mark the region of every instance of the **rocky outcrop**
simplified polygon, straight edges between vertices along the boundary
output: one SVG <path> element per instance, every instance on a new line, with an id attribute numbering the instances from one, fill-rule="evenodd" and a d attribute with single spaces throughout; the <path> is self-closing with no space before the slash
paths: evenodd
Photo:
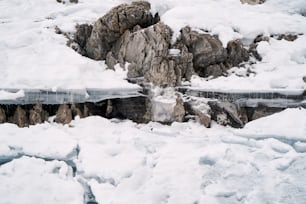
<path id="1" fill-rule="evenodd" d="M 114 44 L 121 36 L 125 31 L 133 29 L 137 25 L 143 28 L 147 27 L 153 24 L 159 19 L 157 14 L 154 18 L 150 12 L 150 3 L 142 1 L 138 1 L 130 4 L 123 4 L 118 6 L 114 8 L 109 12 L 105 15 L 97 20 L 94 24 L 90 35 L 87 40 L 82 40 L 82 42 L 86 41 L 85 51 L 87 56 L 93 59 L 100 60 L 105 59 L 108 52 L 110 51 Z M 84 25 L 80 29 L 90 31 Z"/>
<path id="2" fill-rule="evenodd" d="M 242 4 L 243 3 L 246 3 L 252 5 L 261 4 L 265 2 L 267 0 L 240 0 Z"/>
<path id="3" fill-rule="evenodd" d="M 43 107 L 42 104 L 36 104 L 36 106 L 35 104 L 31 110 L 30 109 L 29 116 L 29 123 L 30 125 L 34 125 L 42 123 L 48 120 L 48 114 L 44 109 L 43 111 Z"/>
<path id="4" fill-rule="evenodd" d="M 195 72 L 200 76 L 205 77 L 211 76 L 216 77 L 226 74 L 226 70 L 234 66 L 238 66 L 241 62 L 249 60 L 249 55 L 247 50 L 243 46 L 239 40 L 235 40 L 228 43 L 227 48 L 224 48 L 221 42 L 217 36 L 212 35 L 191 30 L 192 29 L 188 27 L 186 27 L 181 30 L 181 40 L 183 44 L 185 44 L 189 51 L 193 56 L 193 64 Z"/>
<path id="5" fill-rule="evenodd" d="M 114 56 L 120 64 L 129 63 L 128 68 L 128 77 L 131 78 L 144 77 L 145 82 L 150 82 L 155 85 L 162 86 L 175 86 L 177 83 L 177 78 L 175 70 L 175 61 L 168 58 L 169 51 L 169 47 L 171 39 L 171 29 L 163 23 L 158 23 L 150 27 L 133 32 L 127 31 L 125 33 L 112 49 L 112 56 Z"/>

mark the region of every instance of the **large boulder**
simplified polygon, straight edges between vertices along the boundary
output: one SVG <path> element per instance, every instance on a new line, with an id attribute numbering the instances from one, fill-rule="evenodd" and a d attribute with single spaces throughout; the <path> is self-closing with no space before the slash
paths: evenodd
<path id="1" fill-rule="evenodd" d="M 189 51 L 193 56 L 193 63 L 194 69 L 197 74 L 202 77 L 206 77 L 210 76 L 217 77 L 222 75 L 226 75 L 226 71 L 231 67 L 238 66 L 241 62 L 249 60 L 249 54 L 247 50 L 243 46 L 240 40 L 235 40 L 231 41 L 227 44 L 227 48 L 224 48 L 221 42 L 217 36 L 212 35 L 205 33 L 200 33 L 191 29 L 190 27 L 184 27 L 181 31 L 181 42 L 187 47 Z"/>
<path id="2" fill-rule="evenodd" d="M 219 64 L 227 60 L 227 50 L 223 47 L 221 42 L 218 37 L 209 34 L 201 33 L 194 31 L 189 27 L 186 27 L 181 30 L 181 39 L 183 43 L 187 46 L 189 50 L 193 55 L 193 63 L 195 71 L 201 76 L 207 76 L 206 70 L 207 66 Z"/>
<path id="3" fill-rule="evenodd" d="M 105 59 L 107 54 L 111 49 L 113 45 L 121 36 L 125 31 L 133 28 L 137 25 L 143 28 L 154 24 L 157 19 L 158 21 L 158 14 L 155 19 L 150 12 L 150 3 L 143 1 L 140 1 L 129 4 L 122 4 L 112 9 L 105 15 L 97 20 L 94 24 L 90 35 L 87 40 L 81 40 L 81 42 L 86 41 L 85 51 L 87 56 L 93 59 L 100 60 Z M 87 32 L 91 29 L 84 26 L 80 27 L 80 29 L 85 31 L 87 37 Z"/>
<path id="4" fill-rule="evenodd" d="M 144 81 L 162 87 L 175 86 L 180 84 L 181 78 L 185 78 L 190 79 L 193 72 L 192 61 L 192 54 L 189 53 L 187 48 L 183 44 L 177 45 L 175 50 L 179 52 L 177 55 L 172 55 L 169 51 L 171 44 L 171 29 L 166 25 L 160 22 L 145 29 L 138 29 L 134 32 L 126 31 L 124 35 L 117 42 L 114 46 L 111 53 L 108 53 L 106 61 L 111 69 L 113 65 L 118 62 L 123 65 L 127 62 L 129 63 L 128 68 L 128 78 L 133 78 L 144 77 Z"/>

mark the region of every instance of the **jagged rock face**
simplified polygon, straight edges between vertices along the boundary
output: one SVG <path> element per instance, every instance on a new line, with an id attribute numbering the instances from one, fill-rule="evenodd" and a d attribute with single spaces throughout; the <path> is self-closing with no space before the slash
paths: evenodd
<path id="1" fill-rule="evenodd" d="M 128 31 L 137 25 L 141 27 L 147 27 L 155 23 L 155 19 L 150 12 L 150 5 L 148 2 L 140 1 L 138 2 L 134 2 L 130 4 L 123 4 L 118 6 L 114 8 L 104 16 L 98 19 L 93 26 L 91 34 L 87 41 L 85 49 L 87 56 L 93 59 L 100 60 L 105 59 L 107 54 L 111 49 L 113 45 L 127 29 Z"/>
<path id="2" fill-rule="evenodd" d="M 47 112 L 43 110 L 43 108 L 42 104 L 37 104 L 30 110 L 29 117 L 29 124 L 32 125 L 39 124 L 44 122 L 48 120 L 48 114 Z"/>
<path id="3" fill-rule="evenodd" d="M 116 44 L 112 50 L 112 54 L 122 65 L 126 62 L 130 63 L 128 67 L 128 77 L 131 78 L 144 77 L 145 82 L 150 82 L 155 85 L 164 86 L 176 86 L 176 79 L 175 66 L 174 61 L 169 59 L 168 57 L 170 41 L 171 41 L 171 29 L 163 23 L 158 23 L 154 25 L 144 29 L 142 29 L 132 33 L 127 31 Z"/>
<path id="4" fill-rule="evenodd" d="M 240 0 L 242 4 L 243 3 L 246 3 L 252 5 L 261 4 L 265 2 L 267 0 Z"/>
<path id="5" fill-rule="evenodd" d="M 243 46 L 240 40 L 234 40 L 229 42 L 226 49 L 223 46 L 221 42 L 218 37 L 203 33 L 199 33 L 196 31 L 192 31 L 190 27 L 186 27 L 181 30 L 181 41 L 187 46 L 189 50 L 193 55 L 193 62 L 194 68 L 196 73 L 203 77 L 211 76 L 216 77 L 223 75 L 230 68 L 234 66 L 238 66 L 241 62 L 249 60 L 249 54 L 247 50 Z"/>
<path id="6" fill-rule="evenodd" d="M 210 65 L 214 65 L 219 64 L 223 62 L 227 59 L 227 53 L 225 48 L 223 48 L 222 44 L 218 37 L 207 34 L 201 34 L 195 31 L 192 31 L 190 27 L 186 27 L 181 30 L 181 39 L 183 43 L 187 46 L 189 50 L 193 55 L 193 63 L 195 71 L 196 72 L 201 76 L 206 76 L 206 70 L 204 69 Z"/>
<path id="7" fill-rule="evenodd" d="M 16 109 L 12 118 L 10 118 L 10 122 L 11 122 L 19 126 L 20 127 L 26 127 L 30 124 L 29 123 L 27 116 L 26 111 L 18 105 Z"/>
<path id="8" fill-rule="evenodd" d="M 6 118 L 6 114 L 4 109 L 0 107 L 0 124 L 3 123 L 5 123 L 7 119 Z"/>
<path id="9" fill-rule="evenodd" d="M 72 112 L 69 106 L 70 105 L 65 104 L 61 104 L 63 105 L 60 105 L 56 114 L 56 116 L 54 120 L 57 123 L 65 124 L 69 124 L 72 120 Z"/>
<path id="10" fill-rule="evenodd" d="M 241 128 L 248 122 L 248 118 L 246 110 L 244 108 L 240 108 L 238 107 L 234 104 L 227 102 L 211 101 L 207 104 L 211 107 L 212 119 L 216 121 L 218 124 L 226 126 L 227 125 L 237 128 Z"/>

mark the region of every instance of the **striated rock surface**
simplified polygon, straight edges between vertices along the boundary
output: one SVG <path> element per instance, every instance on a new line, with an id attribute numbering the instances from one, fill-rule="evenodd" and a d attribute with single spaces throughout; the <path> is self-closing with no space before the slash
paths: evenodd
<path id="1" fill-rule="evenodd" d="M 47 112 L 43 110 L 43 108 L 42 104 L 36 104 L 36 106 L 35 104 L 31 110 L 30 109 L 29 116 L 29 124 L 32 125 L 39 124 L 44 122 L 48 120 L 48 114 Z"/>
<path id="2" fill-rule="evenodd" d="M 90 36 L 87 40 L 82 40 L 82 42 L 86 41 L 86 45 L 85 48 L 87 56 L 93 59 L 100 60 L 105 59 L 107 54 L 111 49 L 113 45 L 121 36 L 126 30 L 132 29 L 137 25 L 143 28 L 151 25 L 155 23 L 155 21 L 159 19 L 157 15 L 155 19 L 150 12 L 150 3 L 142 1 L 134 2 L 130 4 L 122 4 L 114 8 L 109 12 L 105 15 L 97 20 L 93 26 Z M 87 27 L 83 26 L 79 28 L 83 30 Z"/>

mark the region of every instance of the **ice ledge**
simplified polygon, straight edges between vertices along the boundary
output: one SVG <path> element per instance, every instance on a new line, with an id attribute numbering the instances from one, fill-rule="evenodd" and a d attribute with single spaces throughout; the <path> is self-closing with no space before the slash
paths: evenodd
<path id="1" fill-rule="evenodd" d="M 0 93 L 4 93 L 0 99 L 0 104 L 19 104 L 23 105 L 40 103 L 41 104 L 55 104 L 76 103 L 80 103 L 91 102 L 96 103 L 107 99 L 122 98 L 126 98 L 139 96 L 143 95 L 141 93 L 142 89 L 140 88 L 111 89 L 103 89 L 90 88 L 86 89 L 60 89 L 56 90 L 48 89 L 0 89 Z M 11 97 L 15 95 L 17 97 Z"/>

